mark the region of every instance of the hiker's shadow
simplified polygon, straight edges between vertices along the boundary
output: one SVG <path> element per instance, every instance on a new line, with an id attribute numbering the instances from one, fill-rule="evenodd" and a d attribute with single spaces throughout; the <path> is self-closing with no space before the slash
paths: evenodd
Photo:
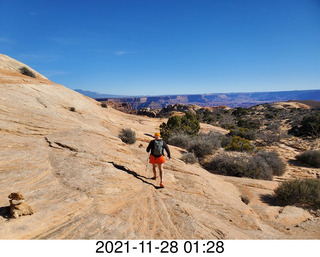
<path id="1" fill-rule="evenodd" d="M 0 207 L 0 216 L 8 220 L 11 218 L 10 215 L 10 206 L 6 206 L 4 207 Z"/>
<path id="2" fill-rule="evenodd" d="M 110 162 L 111 163 L 112 163 L 114 167 L 120 170 L 124 171 L 129 174 L 140 180 L 144 183 L 152 186 L 156 189 L 160 189 L 161 187 L 156 186 L 153 184 L 147 181 L 148 179 L 152 179 L 153 178 L 148 178 L 144 176 L 140 175 L 135 172 L 130 170 L 123 166 L 115 164 L 116 163 Z"/>

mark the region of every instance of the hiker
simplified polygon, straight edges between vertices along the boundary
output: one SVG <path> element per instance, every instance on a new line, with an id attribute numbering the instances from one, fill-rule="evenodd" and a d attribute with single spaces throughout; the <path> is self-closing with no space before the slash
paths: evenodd
<path id="1" fill-rule="evenodd" d="M 161 139 L 160 133 L 155 133 L 154 137 L 155 139 L 151 141 L 150 142 L 146 150 L 148 152 L 151 150 L 149 161 L 153 166 L 153 170 L 154 176 L 152 179 L 156 180 L 157 179 L 156 172 L 156 167 L 157 165 L 159 169 L 160 179 L 160 187 L 162 188 L 164 187 L 163 182 L 163 171 L 162 164 L 165 163 L 164 152 L 163 148 L 164 149 L 166 150 L 167 155 L 169 159 L 171 158 L 170 151 L 168 147 L 168 146 L 163 139 Z"/>

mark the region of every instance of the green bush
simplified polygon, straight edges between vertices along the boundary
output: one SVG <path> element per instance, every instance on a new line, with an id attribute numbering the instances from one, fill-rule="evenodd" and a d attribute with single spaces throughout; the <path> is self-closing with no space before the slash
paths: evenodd
<path id="1" fill-rule="evenodd" d="M 30 70 L 26 67 L 22 67 L 20 68 L 19 69 L 20 73 L 27 76 L 31 77 L 36 78 L 36 75 Z"/>
<path id="2" fill-rule="evenodd" d="M 320 136 L 320 114 L 316 113 L 318 114 L 308 115 L 310 116 L 304 116 L 302 120 L 299 125 L 295 126 L 294 126 L 287 132 L 290 134 L 300 137 L 306 137 L 310 136 L 313 138 L 319 138 Z"/>
<path id="3" fill-rule="evenodd" d="M 320 150 L 309 150 L 297 156 L 296 157 L 297 160 L 312 167 L 319 168 L 320 168 Z"/>
<path id="4" fill-rule="evenodd" d="M 130 129 L 122 129 L 120 133 L 119 132 L 119 137 L 124 143 L 129 144 L 134 144 L 136 141 L 136 135 L 135 131 L 134 131 Z"/>
<path id="5" fill-rule="evenodd" d="M 186 113 L 183 117 L 178 116 L 174 116 L 169 118 L 167 122 L 168 123 L 162 123 L 160 126 L 160 131 L 162 138 L 166 141 L 168 141 L 169 137 L 174 133 L 187 134 L 192 136 L 197 135 L 200 129 L 200 124 L 195 114 L 190 113 Z"/>
<path id="6" fill-rule="evenodd" d="M 243 177 L 247 177 L 257 179 L 272 180 L 272 171 L 270 167 L 262 157 L 258 156 L 252 156 L 248 154 L 234 155 L 229 154 L 225 153 L 215 157 L 207 166 L 208 169 L 212 171 L 216 171 L 222 174 L 230 176 Z"/>
<path id="7" fill-rule="evenodd" d="M 272 171 L 273 175 L 280 176 L 282 176 L 285 172 L 286 166 L 285 164 L 279 156 L 279 154 L 278 153 L 274 151 L 270 152 L 266 151 L 261 151 L 263 152 L 258 152 L 257 156 L 263 158 L 270 167 Z"/>
<path id="8" fill-rule="evenodd" d="M 306 207 L 320 208 L 320 179 L 296 179 L 294 180 L 286 181 L 280 184 L 280 185 L 275 191 L 276 198 L 279 203 L 283 205 L 295 205 L 299 206 Z"/>
<path id="9" fill-rule="evenodd" d="M 194 164 L 198 162 L 198 160 L 196 156 L 195 157 L 194 153 L 184 153 L 182 157 L 182 160 L 186 163 Z"/>
<path id="10" fill-rule="evenodd" d="M 107 107 L 106 103 L 102 103 L 101 106 L 103 108 L 107 108 Z"/>
<path id="11" fill-rule="evenodd" d="M 254 152 L 255 148 L 254 145 L 251 144 L 249 140 L 242 138 L 238 136 L 233 136 L 230 143 L 226 145 L 225 149 L 229 151 L 249 152 Z"/>
<path id="12" fill-rule="evenodd" d="M 245 108 L 241 107 L 237 107 L 232 113 L 232 115 L 238 118 L 242 116 L 244 116 L 248 114 L 248 110 Z"/>

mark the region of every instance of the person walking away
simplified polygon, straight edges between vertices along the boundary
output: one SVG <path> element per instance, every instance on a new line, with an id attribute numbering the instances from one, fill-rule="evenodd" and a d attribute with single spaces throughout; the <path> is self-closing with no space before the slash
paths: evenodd
<path id="1" fill-rule="evenodd" d="M 162 188 L 164 187 L 163 182 L 163 163 L 165 163 L 164 153 L 164 149 L 165 149 L 168 157 L 170 160 L 171 156 L 170 151 L 168 146 L 165 141 L 161 138 L 160 133 L 155 133 L 154 137 L 155 139 L 151 141 L 150 142 L 146 150 L 148 153 L 151 150 L 149 161 L 153 166 L 153 171 L 154 175 L 153 179 L 155 180 L 157 179 L 156 172 L 156 166 L 158 166 L 160 177 L 160 187 Z"/>

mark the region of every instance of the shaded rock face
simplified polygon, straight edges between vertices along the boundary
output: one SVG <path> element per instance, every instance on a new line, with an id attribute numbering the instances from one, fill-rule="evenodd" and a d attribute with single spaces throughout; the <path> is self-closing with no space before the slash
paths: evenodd
<path id="1" fill-rule="evenodd" d="M 154 117 L 153 118 L 158 116 L 160 110 L 159 109 L 157 110 L 151 110 L 151 108 L 143 108 L 139 109 L 139 110 L 137 114 L 140 115 L 142 115 L 150 117 Z"/>
<path id="2" fill-rule="evenodd" d="M 224 239 L 319 238 L 319 232 L 310 230 L 308 226 L 290 231 L 284 229 L 282 222 L 296 224 L 292 219 L 299 217 L 298 224 L 308 216 L 297 211 L 290 218 L 290 222 L 285 217 L 289 210 L 282 212 L 278 219 L 274 218 L 277 212 L 273 216 L 273 208 L 281 208 L 262 204 L 257 200 L 260 193 L 270 194 L 278 182 L 264 182 L 252 180 L 227 181 L 224 177 L 208 173 L 198 165 L 188 165 L 181 161 L 181 149 L 171 146 L 172 158 L 164 164 L 165 176 L 164 180 L 165 188 L 159 190 L 159 182 L 151 179 L 153 175 L 151 167 L 146 164 L 148 156 L 145 150 L 154 133 L 158 131 L 163 120 L 125 114 L 112 108 L 102 108 L 100 103 L 64 87 L 42 79 L 32 78 L 25 80 L 19 72 L 9 72 L 1 65 L 0 70 L 0 153 L 0 239 L 123 239 Z M 11 219 L 2 213 L 8 206 L 8 195 L 12 192 L 21 192 L 33 208 L 34 215 Z M 129 146 L 123 143 L 117 136 L 122 128 L 131 128 L 136 132 L 137 142 Z M 241 195 L 247 194 L 255 199 L 247 205 L 241 201 Z"/>
<path id="3" fill-rule="evenodd" d="M 137 111 L 132 109 L 130 103 L 123 102 L 105 101 L 101 101 L 101 106 L 105 106 L 106 107 L 108 106 L 120 111 L 125 112 L 123 113 L 136 114 L 137 112 Z"/>
<path id="4" fill-rule="evenodd" d="M 204 109 L 199 106 L 195 105 L 175 104 L 171 104 L 173 105 L 168 105 L 160 109 L 153 109 L 148 107 L 146 108 L 141 108 L 137 113 L 138 115 L 142 115 L 150 117 L 160 117 L 169 116 L 173 115 L 178 114 L 189 112 L 195 114 L 196 114 L 196 111 L 202 109 Z"/>

